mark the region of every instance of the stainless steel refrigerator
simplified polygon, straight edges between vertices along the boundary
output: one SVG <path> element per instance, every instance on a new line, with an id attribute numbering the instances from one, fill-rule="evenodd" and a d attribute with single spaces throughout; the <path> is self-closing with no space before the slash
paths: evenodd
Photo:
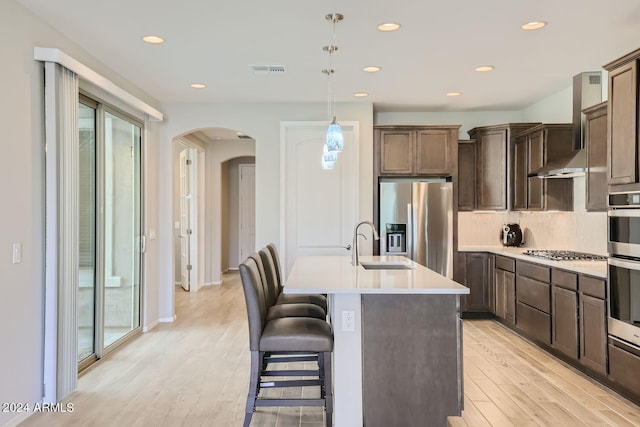
<path id="1" fill-rule="evenodd" d="M 452 183 L 443 181 L 420 181 L 396 179 L 394 180 L 381 180 L 379 191 L 380 210 L 379 214 L 380 242 L 380 255 L 403 255 L 449 278 L 453 276 L 453 210 Z"/>

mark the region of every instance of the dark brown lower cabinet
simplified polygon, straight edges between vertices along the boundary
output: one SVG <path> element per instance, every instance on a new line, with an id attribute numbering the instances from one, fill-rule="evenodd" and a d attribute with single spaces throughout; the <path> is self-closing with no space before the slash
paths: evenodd
<path id="1" fill-rule="evenodd" d="M 496 268 L 494 269 L 495 291 L 495 315 L 511 324 L 515 324 L 515 275 L 513 271 L 504 270 L 498 267 L 498 257 L 496 257 Z"/>
<path id="2" fill-rule="evenodd" d="M 580 361 L 584 366 L 603 374 L 607 374 L 607 323 L 606 300 L 587 295 L 580 291 L 579 296 L 580 318 Z"/>
<path id="3" fill-rule="evenodd" d="M 554 285 L 552 288 L 552 346 L 556 349 L 573 359 L 577 360 L 579 356 L 579 343 L 578 339 L 579 335 L 578 324 L 579 326 L 578 307 L 578 297 L 576 292 L 571 290 L 562 288 Z"/>
<path id="4" fill-rule="evenodd" d="M 464 285 L 470 289 L 470 294 L 462 296 L 462 311 L 465 313 L 489 313 L 493 311 L 492 302 L 493 293 L 491 284 L 492 280 L 492 259 L 491 255 L 485 252 L 470 252 L 464 254 L 465 262 Z"/>
<path id="5" fill-rule="evenodd" d="M 524 332 L 527 335 L 548 345 L 551 343 L 550 338 L 551 317 L 550 315 L 521 302 L 517 302 L 517 328 Z"/>
<path id="6" fill-rule="evenodd" d="M 551 275 L 551 270 L 549 267 L 533 263 L 517 260 L 516 265 L 516 327 L 527 335 L 547 345 L 551 345 L 551 293 L 550 289 Z"/>
<path id="7" fill-rule="evenodd" d="M 640 400 L 640 349 L 624 342 L 611 337 L 608 344 L 610 369 L 609 370 L 609 377 L 615 383 L 620 386 L 637 401 Z"/>

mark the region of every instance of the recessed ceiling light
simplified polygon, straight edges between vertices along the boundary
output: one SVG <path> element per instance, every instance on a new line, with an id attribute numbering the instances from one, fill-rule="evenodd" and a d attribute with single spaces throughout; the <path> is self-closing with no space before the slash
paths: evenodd
<path id="1" fill-rule="evenodd" d="M 380 24 L 377 28 L 381 31 L 386 32 L 390 32 L 398 30 L 400 28 L 400 24 L 396 23 L 382 23 L 384 24 Z"/>
<path id="2" fill-rule="evenodd" d="M 381 67 L 377 66 L 368 66 L 363 68 L 363 71 L 370 73 L 374 73 L 380 71 L 381 69 Z"/>
<path id="3" fill-rule="evenodd" d="M 480 72 L 485 72 L 492 71 L 494 68 L 494 66 L 488 65 L 483 65 L 485 66 L 480 66 L 476 68 L 475 67 L 475 71 Z"/>
<path id="4" fill-rule="evenodd" d="M 161 37 L 155 36 L 145 36 L 141 39 L 144 41 L 151 44 L 159 44 L 164 43 L 165 40 Z"/>
<path id="5" fill-rule="evenodd" d="M 204 84 L 198 83 L 194 83 L 190 85 L 191 88 L 198 89 L 202 89 L 208 87 Z"/>
<path id="6" fill-rule="evenodd" d="M 531 21 L 521 26 L 521 29 L 526 30 L 535 30 L 540 29 L 546 26 L 548 22 L 542 21 Z"/>
<path id="7" fill-rule="evenodd" d="M 352 95 L 355 97 L 365 97 L 369 96 L 369 94 L 365 92 L 357 92 Z"/>
<path id="8" fill-rule="evenodd" d="M 462 94 L 463 93 L 459 92 L 453 91 L 455 92 L 448 92 L 447 91 L 446 96 L 450 97 L 454 97 L 462 95 Z"/>

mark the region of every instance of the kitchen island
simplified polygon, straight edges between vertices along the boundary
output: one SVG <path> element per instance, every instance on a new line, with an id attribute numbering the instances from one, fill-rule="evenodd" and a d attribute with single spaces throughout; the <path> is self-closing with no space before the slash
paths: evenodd
<path id="1" fill-rule="evenodd" d="M 362 265 L 352 266 L 350 257 L 318 256 L 304 256 L 297 259 L 285 284 L 283 293 L 323 293 L 328 295 L 330 320 L 334 330 L 334 420 L 337 427 L 402 425 L 407 426 L 447 426 L 447 416 L 460 416 L 463 400 L 462 377 L 462 331 L 459 296 L 470 292 L 467 288 L 404 257 L 359 257 Z"/>

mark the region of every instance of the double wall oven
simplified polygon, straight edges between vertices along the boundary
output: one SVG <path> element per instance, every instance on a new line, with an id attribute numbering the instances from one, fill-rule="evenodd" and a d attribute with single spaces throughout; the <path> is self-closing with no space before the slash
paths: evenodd
<path id="1" fill-rule="evenodd" d="M 608 226 L 608 249 L 609 255 L 608 266 L 609 317 L 608 321 L 609 335 L 632 344 L 640 348 L 640 190 L 636 191 L 609 193 Z"/>

